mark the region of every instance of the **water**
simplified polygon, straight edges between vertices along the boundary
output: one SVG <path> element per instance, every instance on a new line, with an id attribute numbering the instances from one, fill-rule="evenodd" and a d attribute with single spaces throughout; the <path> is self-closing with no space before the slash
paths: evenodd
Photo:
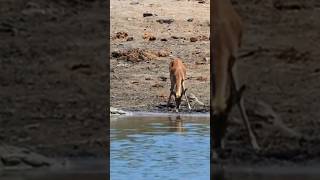
<path id="1" fill-rule="evenodd" d="M 210 180 L 209 147 L 210 140 L 209 125 L 209 115 L 200 115 L 180 116 L 164 114 L 152 114 L 144 113 L 131 116 L 111 119 L 111 128 L 110 171 L 112 180 L 155 180 L 159 179 L 172 180 L 194 180 Z M 106 171 L 108 167 L 108 162 L 103 159 L 96 159 L 80 158 L 76 160 L 74 159 L 68 161 L 69 166 L 58 168 L 43 168 L 27 170 L 22 170 L 0 171 L 0 180 L 65 180 L 105 180 L 109 179 Z M 240 179 L 251 180 L 296 180 L 300 179 L 309 180 L 316 180 L 320 179 L 320 165 L 285 167 L 263 167 L 255 168 L 254 164 L 250 167 L 213 167 L 213 180 L 236 180 Z"/>
<path id="2" fill-rule="evenodd" d="M 194 180 L 206 180 L 210 179 L 210 155 L 209 151 L 210 145 L 210 135 L 209 116 L 179 116 L 175 115 L 167 116 L 131 116 L 111 121 L 111 147 L 110 152 L 111 160 L 110 162 L 111 180 L 127 180 L 128 178 L 138 180 L 156 180 L 160 179 L 173 180 Z"/>

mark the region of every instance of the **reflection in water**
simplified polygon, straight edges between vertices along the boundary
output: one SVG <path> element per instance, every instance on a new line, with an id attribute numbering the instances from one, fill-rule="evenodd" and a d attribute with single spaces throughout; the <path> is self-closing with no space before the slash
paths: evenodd
<path id="1" fill-rule="evenodd" d="M 169 118 L 169 126 L 173 128 L 172 129 L 173 131 L 171 132 L 177 132 L 181 133 L 185 131 L 185 128 L 183 126 L 183 122 L 180 115 L 176 116 L 171 116 L 167 117 Z"/>
<path id="2" fill-rule="evenodd" d="M 193 117 L 179 116 L 153 117 L 128 117 L 111 121 L 111 149 L 110 153 L 111 157 L 111 180 L 132 179 L 142 180 L 173 179 L 171 180 L 188 179 L 192 180 L 195 179 L 206 180 L 210 179 L 209 144 L 210 144 L 209 121 L 209 117 Z"/>

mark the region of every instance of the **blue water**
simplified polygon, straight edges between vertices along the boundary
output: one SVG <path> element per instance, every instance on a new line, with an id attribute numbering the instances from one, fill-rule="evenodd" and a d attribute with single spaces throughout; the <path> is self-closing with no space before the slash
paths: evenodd
<path id="1" fill-rule="evenodd" d="M 180 117 L 180 119 L 175 117 L 165 117 L 128 117 L 111 121 L 111 147 L 110 151 L 111 159 L 110 164 L 111 180 L 125 180 L 129 179 L 136 180 L 187 180 L 210 180 L 210 165 L 209 161 L 210 157 L 209 149 L 210 141 L 210 136 L 209 117 Z"/>

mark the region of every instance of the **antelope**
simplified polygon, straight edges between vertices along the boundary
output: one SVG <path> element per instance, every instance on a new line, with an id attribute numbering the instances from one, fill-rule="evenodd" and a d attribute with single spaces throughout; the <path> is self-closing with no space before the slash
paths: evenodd
<path id="1" fill-rule="evenodd" d="M 171 85 L 169 98 L 167 103 L 167 107 L 169 107 L 169 104 L 171 100 L 172 95 L 174 95 L 176 104 L 175 107 L 175 111 L 178 113 L 181 102 L 182 96 L 184 95 L 188 104 L 188 107 L 190 111 L 191 109 L 186 93 L 187 89 L 185 89 L 184 81 L 186 80 L 186 67 L 183 63 L 181 59 L 177 58 L 173 58 L 169 65 L 169 69 Z"/>
<path id="2" fill-rule="evenodd" d="M 214 77 L 211 86 L 211 97 L 215 97 L 211 99 L 211 119 L 213 131 L 211 131 L 213 136 L 213 145 L 212 149 L 214 149 L 216 153 L 223 152 L 224 144 L 224 139 L 227 129 L 227 119 L 233 105 L 237 104 L 240 110 L 242 119 L 248 133 L 251 144 L 254 150 L 259 150 L 259 146 L 256 139 L 249 122 L 244 105 L 244 101 L 242 96 L 245 86 L 240 86 L 237 73 L 236 60 L 237 52 L 241 45 L 241 43 L 243 28 L 242 20 L 233 7 L 230 0 L 214 0 L 212 5 L 210 18 L 213 22 L 213 27 L 211 27 L 211 34 L 213 34 L 213 41 L 211 41 L 213 48 L 211 51 L 211 77 Z"/>

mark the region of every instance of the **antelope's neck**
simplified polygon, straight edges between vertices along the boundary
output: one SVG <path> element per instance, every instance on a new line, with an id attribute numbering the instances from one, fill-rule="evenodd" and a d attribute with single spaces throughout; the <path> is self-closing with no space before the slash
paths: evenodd
<path id="1" fill-rule="evenodd" d="M 212 3 L 213 9 L 213 13 L 214 19 L 222 19 L 225 15 L 226 14 L 230 13 L 230 12 L 234 11 L 233 6 L 232 8 L 232 4 L 230 0 L 213 0 L 213 5 Z"/>

